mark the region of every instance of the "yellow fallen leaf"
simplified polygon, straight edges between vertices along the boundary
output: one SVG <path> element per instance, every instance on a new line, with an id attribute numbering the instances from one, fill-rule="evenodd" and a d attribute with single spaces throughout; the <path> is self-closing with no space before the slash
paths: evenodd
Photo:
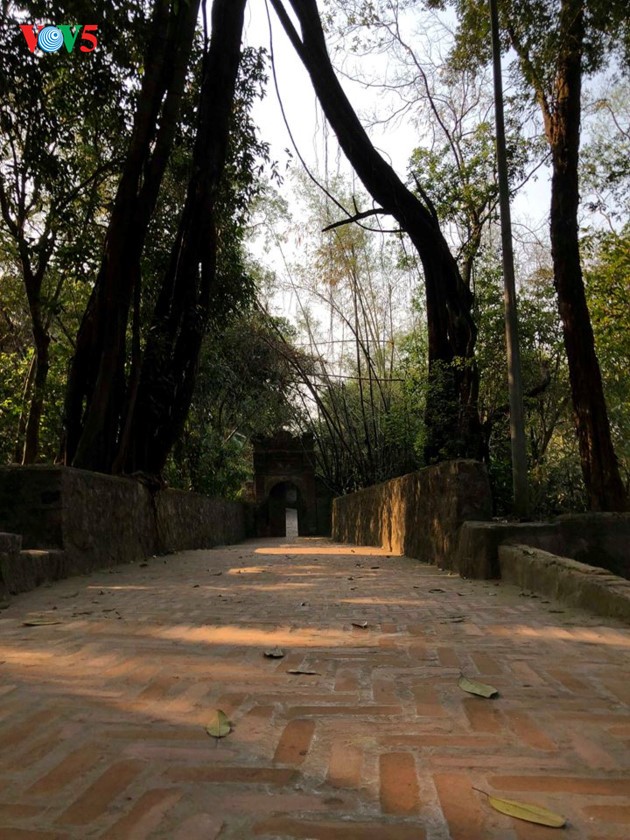
<path id="1" fill-rule="evenodd" d="M 206 730 L 209 735 L 216 738 L 221 738 L 227 736 L 231 731 L 231 724 L 225 713 L 221 710 L 216 710 L 210 722 L 206 727 Z"/>
<path id="2" fill-rule="evenodd" d="M 468 693 L 487 698 L 497 697 L 499 693 L 497 689 L 492 686 L 479 682 L 471 680 L 462 675 L 458 682 L 459 687 Z"/>
<path id="3" fill-rule="evenodd" d="M 496 810 L 506 815 L 522 820 L 550 827 L 561 828 L 566 825 L 566 818 L 538 805 L 499 798 L 488 795 L 489 804 Z"/>

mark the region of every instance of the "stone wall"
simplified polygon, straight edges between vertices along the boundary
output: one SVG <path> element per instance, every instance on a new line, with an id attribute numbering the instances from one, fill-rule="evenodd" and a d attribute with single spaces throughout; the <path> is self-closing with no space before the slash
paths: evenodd
<path id="1" fill-rule="evenodd" d="M 592 512 L 579 514 L 569 514 L 557 517 L 555 521 L 559 529 L 561 537 L 561 553 L 582 563 L 605 569 L 617 575 L 630 579 L 630 513 L 612 513 Z M 549 552 L 555 548 L 548 548 Z"/>
<path id="2" fill-rule="evenodd" d="M 464 577 L 485 579 L 501 577 L 499 551 L 501 546 L 517 543 L 597 567 L 630 580 L 630 513 L 591 513 L 562 515 L 550 522 L 507 522 L 491 521 L 491 495 L 485 468 L 477 461 L 459 460 L 444 463 L 335 499 L 333 503 L 333 540 L 364 545 L 382 546 L 391 553 L 403 554 L 456 571 Z"/>
<path id="3" fill-rule="evenodd" d="M 185 548 L 197 548 L 236 543 L 247 536 L 246 518 L 243 504 L 224 500 L 206 497 L 199 494 L 176 490 L 167 490 L 157 494 L 155 499 L 157 530 L 157 552 L 162 553 L 176 551 Z"/>
<path id="4" fill-rule="evenodd" d="M 50 577 L 82 573 L 98 568 L 140 559 L 153 554 L 238 542 L 246 537 L 246 513 L 243 504 L 208 498 L 197 494 L 171 490 L 154 493 L 137 481 L 58 466 L 0 467 L 0 530 L 21 535 L 23 549 L 54 549 L 55 571 Z M 59 563 L 59 552 L 63 552 L 63 563 Z M 29 562 L 26 550 L 23 562 Z"/>
<path id="5" fill-rule="evenodd" d="M 491 494 L 486 470 L 482 464 L 469 460 L 457 460 L 436 465 L 336 499 L 333 503 L 333 540 L 364 545 L 382 546 L 391 553 L 402 554 L 450 569 L 457 568 L 457 549 L 459 529 L 465 520 L 488 520 L 492 514 Z"/>
<path id="6" fill-rule="evenodd" d="M 550 522 L 509 523 L 499 522 L 467 522 L 461 527 L 458 550 L 458 570 L 464 576 L 474 578 L 497 578 L 502 576 L 499 564 L 499 551 L 501 546 L 516 543 L 539 549 L 550 554 L 572 559 L 591 566 L 601 568 L 621 577 L 630 578 L 630 513 L 590 513 L 562 515 Z"/>
<path id="7" fill-rule="evenodd" d="M 158 552 L 157 523 L 152 494 L 145 486 L 135 481 L 64 467 L 51 471 L 51 479 L 59 488 L 58 510 L 61 514 L 61 537 L 58 547 L 65 552 L 70 574 L 140 559 Z M 25 548 L 51 548 L 38 537 L 38 545 L 32 544 L 34 536 L 26 527 L 17 532 L 23 534 Z M 24 477 L 25 489 L 29 486 L 29 474 Z"/>

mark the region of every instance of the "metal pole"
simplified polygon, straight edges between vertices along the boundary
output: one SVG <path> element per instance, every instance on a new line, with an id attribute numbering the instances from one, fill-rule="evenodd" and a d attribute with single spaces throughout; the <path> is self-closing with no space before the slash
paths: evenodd
<path id="1" fill-rule="evenodd" d="M 513 489 L 515 514 L 522 519 L 529 515 L 528 487 L 520 354 L 518 335 L 518 324 L 511 225 L 510 205 L 504 119 L 500 45 L 497 0 L 489 0 L 491 18 L 497 157 L 501 224 L 502 252 L 504 283 L 505 325 L 507 352 Z"/>

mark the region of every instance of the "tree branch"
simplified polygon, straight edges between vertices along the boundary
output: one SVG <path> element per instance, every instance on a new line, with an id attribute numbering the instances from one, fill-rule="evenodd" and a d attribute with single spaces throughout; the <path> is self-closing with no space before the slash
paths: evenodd
<path id="1" fill-rule="evenodd" d="M 376 215 L 392 215 L 389 212 L 381 208 L 374 208 L 370 210 L 359 212 L 353 216 L 333 223 L 322 229 L 322 232 L 327 232 L 345 225 L 353 223 L 364 218 Z"/>

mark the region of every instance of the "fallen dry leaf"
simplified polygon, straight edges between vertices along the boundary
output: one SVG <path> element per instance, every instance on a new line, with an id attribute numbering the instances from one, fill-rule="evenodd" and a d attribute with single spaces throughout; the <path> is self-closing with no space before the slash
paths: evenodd
<path id="1" fill-rule="evenodd" d="M 499 693 L 497 689 L 492 686 L 476 681 L 469 679 L 462 675 L 458 682 L 460 688 L 468 693 L 487 698 L 497 697 Z"/>
<path id="2" fill-rule="evenodd" d="M 263 655 L 267 658 L 278 659 L 283 658 L 285 655 L 284 651 L 278 647 L 264 651 Z"/>
<path id="3" fill-rule="evenodd" d="M 206 726 L 206 730 L 209 735 L 215 738 L 221 738 L 227 736 L 231 731 L 231 724 L 225 713 L 221 710 L 216 710 L 208 725 Z"/>
<path id="4" fill-rule="evenodd" d="M 313 670 L 297 668 L 298 669 L 289 669 L 286 673 L 293 675 L 320 675 L 319 672 Z"/>
<path id="5" fill-rule="evenodd" d="M 508 816 L 529 822 L 549 827 L 560 828 L 566 826 L 566 818 L 541 806 L 529 803 L 525 803 L 493 796 L 474 787 L 473 789 L 487 796 L 489 804 L 496 810 Z"/>
<path id="6" fill-rule="evenodd" d="M 42 626 L 60 624 L 63 622 L 60 619 L 43 617 L 36 617 L 24 621 L 22 626 Z"/>

